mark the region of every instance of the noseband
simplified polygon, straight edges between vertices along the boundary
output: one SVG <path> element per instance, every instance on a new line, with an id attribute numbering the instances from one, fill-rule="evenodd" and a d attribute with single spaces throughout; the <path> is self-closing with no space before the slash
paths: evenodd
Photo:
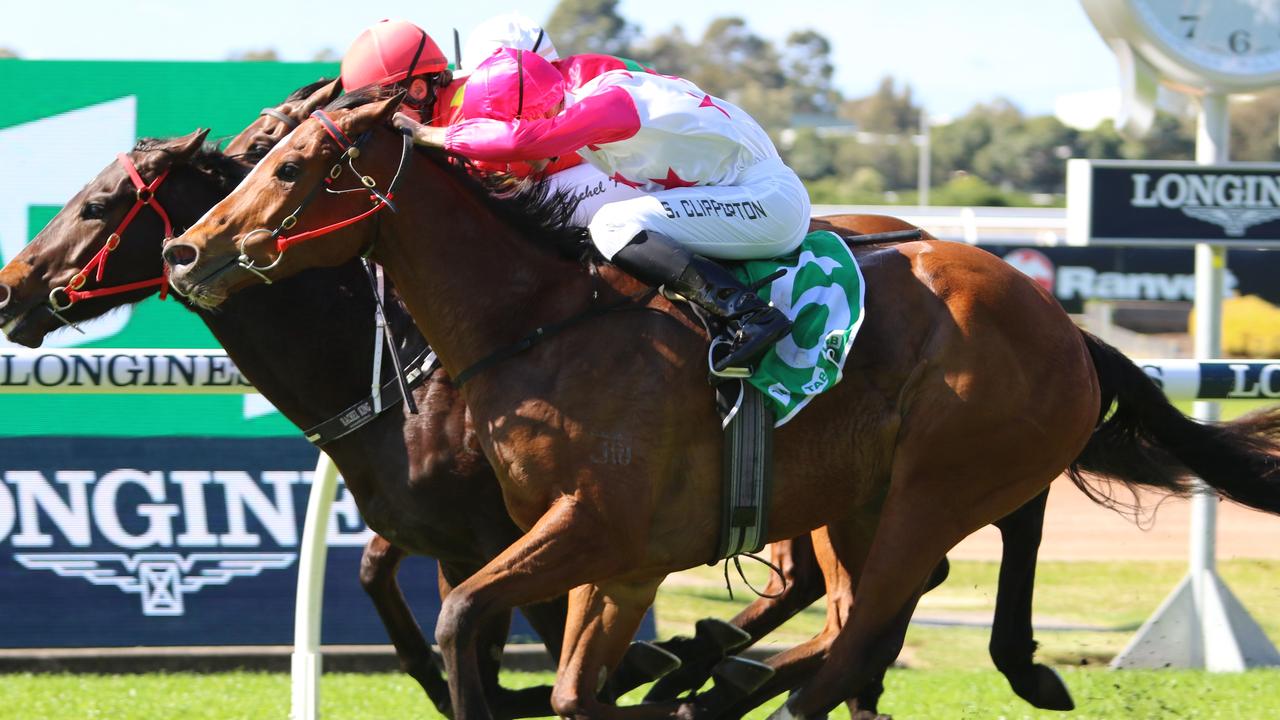
<path id="1" fill-rule="evenodd" d="M 91 271 L 95 271 L 94 282 L 102 282 L 108 255 L 119 247 L 123 234 L 145 204 L 151 206 L 164 223 L 166 240 L 174 235 L 170 218 L 156 198 L 156 192 L 170 171 L 166 169 L 149 184 L 144 182 L 130 157 L 124 153 L 119 153 L 116 160 L 124 169 L 135 187 L 135 203 L 102 247 L 86 265 L 74 275 L 67 285 L 54 288 L 49 292 L 48 303 L 52 314 L 68 326 L 75 326 L 60 314 L 80 300 L 123 293 L 145 288 L 158 286 L 161 299 L 167 296 L 167 276 L 164 271 L 156 278 L 114 286 L 103 287 L 92 290 L 82 290 Z"/>
<path id="2" fill-rule="evenodd" d="M 360 155 L 360 148 L 372 136 L 372 131 L 366 131 L 354 143 L 323 110 L 316 110 L 310 116 L 320 122 L 328 135 L 342 151 L 324 180 L 313 188 L 294 211 L 284 218 L 274 230 L 263 228 L 254 229 L 242 236 L 238 243 L 239 256 L 236 265 L 256 275 L 269 285 L 272 281 L 267 274 L 278 266 L 288 248 L 299 243 L 336 231 L 359 222 L 374 215 L 385 208 L 397 211 L 392 201 L 412 148 L 412 140 L 408 135 L 404 136 L 402 154 L 395 174 L 385 192 L 379 191 L 376 179 L 361 173 L 353 164 Z M 315 198 L 322 187 L 326 193 L 338 195 L 353 192 L 369 192 L 372 207 L 358 215 L 315 229 L 288 235 L 283 234 L 296 226 L 300 215 Z M 246 252 L 248 241 L 263 232 L 276 242 L 277 257 L 267 265 L 256 265 Z M 362 186 L 343 190 L 333 189 L 333 185 L 343 172 L 344 163 L 359 179 Z"/>

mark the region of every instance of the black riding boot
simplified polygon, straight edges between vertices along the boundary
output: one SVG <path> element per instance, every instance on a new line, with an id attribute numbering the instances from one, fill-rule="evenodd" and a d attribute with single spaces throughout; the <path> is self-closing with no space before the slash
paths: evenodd
<path id="1" fill-rule="evenodd" d="M 767 304 L 735 278 L 730 272 L 709 259 L 692 253 L 664 235 L 651 231 L 642 231 L 614 255 L 613 262 L 636 278 L 653 285 L 661 285 L 727 322 L 733 341 L 730 352 L 715 362 L 714 371 L 748 365 L 790 331 L 791 323 L 781 311 Z"/>

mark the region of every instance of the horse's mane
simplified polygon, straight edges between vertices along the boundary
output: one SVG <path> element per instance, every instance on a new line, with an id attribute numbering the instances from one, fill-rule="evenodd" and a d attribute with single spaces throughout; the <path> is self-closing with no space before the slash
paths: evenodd
<path id="1" fill-rule="evenodd" d="M 334 78 L 322 77 L 317 80 L 299 87 L 286 97 L 285 102 L 293 102 L 307 99 L 316 91 L 320 88 L 332 82 Z"/>
<path id="2" fill-rule="evenodd" d="M 250 168 L 234 157 L 225 154 L 213 143 L 204 143 L 186 163 L 186 165 L 217 180 L 222 188 L 229 192 L 243 180 Z M 134 152 L 160 152 L 171 154 L 165 146 L 172 139 L 158 138 L 140 138 L 133 148 Z"/>
<path id="3" fill-rule="evenodd" d="M 520 178 L 504 173 L 474 173 L 472 163 L 465 158 L 442 150 L 418 147 L 418 151 L 468 191 L 500 219 L 537 244 L 570 258 L 582 260 L 594 258 L 598 253 L 588 239 L 584 228 L 575 226 L 571 223 L 579 200 L 570 189 L 556 189 L 544 178 Z M 327 105 L 325 112 L 355 108 L 369 103 L 394 97 L 398 91 L 369 86 L 344 95 Z"/>

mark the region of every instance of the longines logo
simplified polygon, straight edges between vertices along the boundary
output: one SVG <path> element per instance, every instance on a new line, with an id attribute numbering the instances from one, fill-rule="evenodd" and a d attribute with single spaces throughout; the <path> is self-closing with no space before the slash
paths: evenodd
<path id="1" fill-rule="evenodd" d="M 1129 204 L 1135 208 L 1152 208 L 1161 207 L 1180 210 L 1187 217 L 1220 226 L 1228 237 L 1244 237 L 1249 228 L 1280 219 L 1280 176 L 1252 174 L 1245 175 L 1237 174 L 1184 173 L 1168 172 L 1153 181 L 1151 173 L 1133 173 L 1132 178 L 1132 194 Z"/>
<path id="2" fill-rule="evenodd" d="M 295 561 L 296 553 L 196 553 L 185 556 L 174 553 L 142 553 L 132 556 L 120 553 L 53 553 L 49 554 L 15 554 L 15 560 L 28 569 L 50 570 L 62 577 L 79 577 L 95 585 L 113 586 L 125 593 L 135 593 L 141 595 L 142 613 L 148 616 L 179 616 L 185 613 L 184 593 L 195 593 L 209 585 L 227 585 L 233 578 L 255 576 L 265 570 L 287 568 Z"/>
<path id="3" fill-rule="evenodd" d="M 14 563 L 29 571 L 50 573 L 139 596 L 143 616 L 182 616 L 190 596 L 207 588 L 292 567 L 296 560 L 300 529 L 294 490 L 311 485 L 312 472 L 269 470 L 251 473 L 240 470 L 145 470 L 122 468 L 100 474 L 83 470 L 56 470 L 51 475 L 35 470 L 6 470 L 0 476 L 0 552 L 11 547 Z M 342 488 L 329 521 L 329 546 L 362 546 L 369 537 L 349 492 Z"/>

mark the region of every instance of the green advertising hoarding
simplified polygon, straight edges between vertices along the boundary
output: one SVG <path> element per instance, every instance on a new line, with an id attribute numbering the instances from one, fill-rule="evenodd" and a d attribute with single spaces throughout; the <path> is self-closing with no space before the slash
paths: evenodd
<path id="1" fill-rule="evenodd" d="M 277 105 L 296 87 L 337 73 L 336 63 L 186 62 L 101 62 L 0 60 L 0 77 L 6 90 L 6 102 L 0 105 L 0 261 L 12 258 L 84 184 L 139 138 L 182 135 L 201 127 L 211 128 L 210 140 L 234 135 L 254 120 L 262 108 Z M 73 435 L 114 436 L 153 436 L 183 434 L 214 436 L 264 436 L 297 435 L 297 430 L 257 396 L 150 396 L 0 395 L 4 411 L 0 436 Z M 173 301 L 153 298 L 83 326 L 84 335 L 65 329 L 47 339 L 46 346 L 106 348 L 214 348 L 219 346 L 197 317 Z M 14 346 L 0 339 L 0 351 Z"/>

